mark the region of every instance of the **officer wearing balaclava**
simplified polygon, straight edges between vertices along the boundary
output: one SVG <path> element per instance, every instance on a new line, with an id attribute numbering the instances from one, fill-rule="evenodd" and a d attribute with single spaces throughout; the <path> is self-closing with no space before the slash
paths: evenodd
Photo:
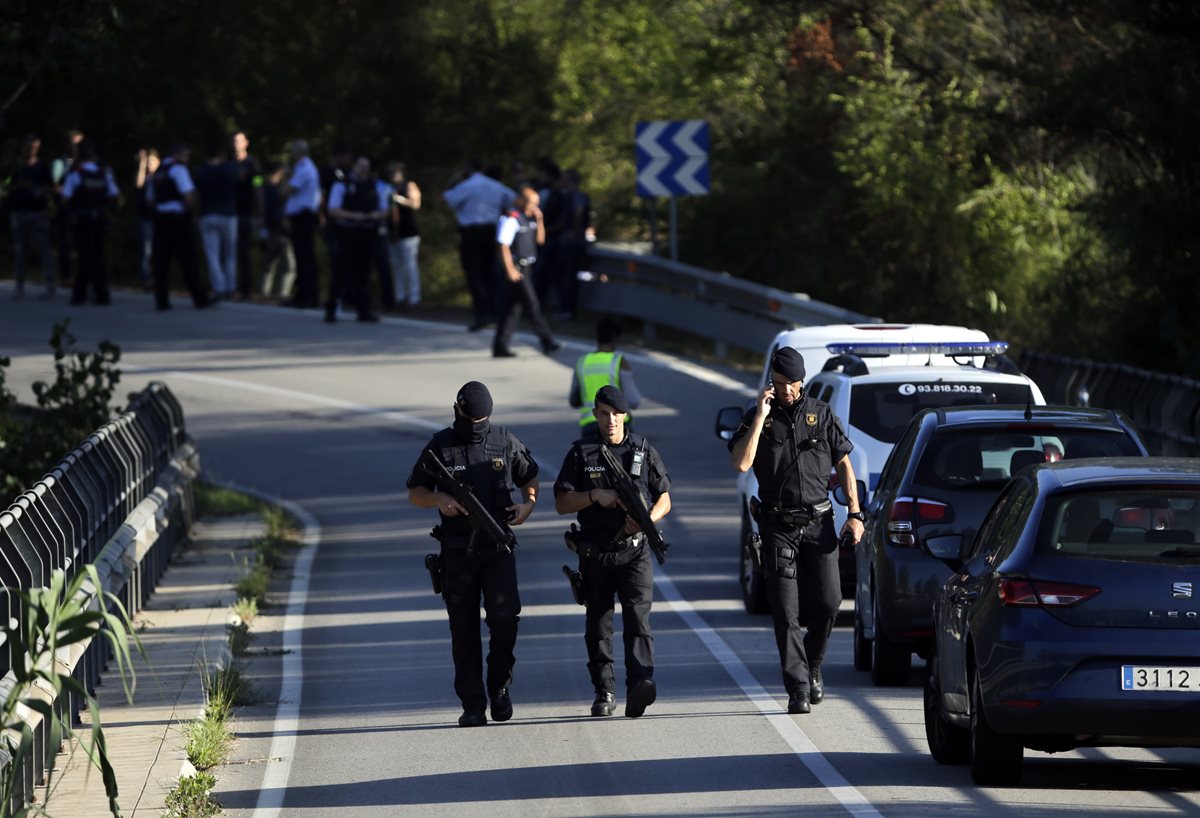
<path id="1" fill-rule="evenodd" d="M 455 674 L 455 690 L 464 708 L 458 726 L 470 727 L 487 725 L 486 708 L 490 697 L 492 720 L 507 721 L 513 713 L 510 690 L 520 607 L 514 551 L 505 543 L 493 542 L 482 530 L 473 532 L 464 507 L 421 463 L 429 452 L 439 460 L 454 480 L 468 488 L 506 532 L 526 521 L 533 511 L 538 496 L 538 468 L 528 448 L 511 432 L 491 423 L 493 400 L 485 384 L 473 380 L 462 387 L 455 398 L 453 425 L 436 433 L 422 452 L 407 481 L 410 502 L 420 508 L 437 508 L 441 520 L 434 532 L 439 541 L 442 591 L 449 618 Z M 481 596 L 490 633 L 490 648 L 484 673 L 479 613 Z"/>

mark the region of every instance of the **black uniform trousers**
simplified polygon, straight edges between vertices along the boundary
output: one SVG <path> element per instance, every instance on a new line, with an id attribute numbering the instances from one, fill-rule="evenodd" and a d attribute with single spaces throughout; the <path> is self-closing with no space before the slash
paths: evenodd
<path id="1" fill-rule="evenodd" d="M 544 348 L 553 343 L 553 336 L 540 308 L 532 277 L 532 265 L 518 264 L 517 268 L 524 276 L 519 282 L 511 282 L 504 276 L 504 289 L 506 296 L 501 319 L 497 328 L 493 344 L 494 351 L 508 350 L 517 323 L 522 313 L 529 320 Z"/>
<path id="2" fill-rule="evenodd" d="M 588 666 L 595 692 L 615 692 L 613 641 L 614 593 L 621 604 L 627 690 L 639 681 L 653 677 L 653 640 L 649 620 L 653 596 L 653 570 L 648 546 L 643 544 L 635 548 L 580 559 L 586 608 L 585 623 L 585 642 L 589 659 Z"/>
<path id="3" fill-rule="evenodd" d="M 765 515 L 760 525 L 767 594 L 774 620 L 774 630 L 781 663 L 784 686 L 790 695 L 808 691 L 810 671 L 820 668 L 841 601 L 837 543 L 832 514 L 827 513 L 804 526 L 776 526 Z"/>
<path id="4" fill-rule="evenodd" d="M 195 306 L 201 309 L 209 304 L 204 283 L 200 277 L 191 217 L 185 213 L 172 213 L 156 212 L 154 220 L 154 231 L 152 255 L 156 306 L 160 309 L 170 308 L 168 280 L 169 266 L 172 258 L 177 259 Z"/>
<path id="5" fill-rule="evenodd" d="M 75 240 L 79 258 L 78 274 L 75 281 L 71 300 L 72 304 L 84 304 L 89 286 L 93 288 L 95 295 L 95 304 L 110 304 L 110 296 L 103 252 L 107 218 L 101 210 L 76 211 L 72 216 L 74 222 Z"/>
<path id="6" fill-rule="evenodd" d="M 371 314 L 368 284 L 371 267 L 374 260 L 377 241 L 377 233 L 374 227 L 352 227 L 336 226 L 336 252 L 333 256 L 333 268 L 325 308 L 327 318 L 336 314 L 338 300 L 354 305 L 360 318 Z"/>
<path id="7" fill-rule="evenodd" d="M 249 299 L 252 289 L 252 282 L 253 276 L 251 255 L 252 245 L 255 239 L 254 220 L 250 215 L 239 214 L 236 246 L 237 264 L 237 291 L 243 299 Z"/>
<path id="8" fill-rule="evenodd" d="M 497 311 L 496 296 L 496 226 L 492 224 L 460 226 L 460 257 L 473 307 L 475 325 L 480 326 L 495 320 Z"/>
<path id="9" fill-rule="evenodd" d="M 296 264 L 296 277 L 294 302 L 297 307 L 304 308 L 316 307 L 319 302 L 317 267 L 315 245 L 315 237 L 317 217 L 315 212 L 310 210 L 302 210 L 288 216 L 290 227 L 290 233 Z"/>
<path id="10" fill-rule="evenodd" d="M 455 690 L 465 709 L 481 709 L 487 706 L 487 693 L 509 686 L 515 661 L 514 652 L 521 606 L 517 585 L 515 554 L 498 551 L 494 546 L 479 545 L 473 553 L 461 548 L 442 548 L 444 579 L 443 597 L 446 603 L 452 640 L 452 654 L 455 667 Z M 485 686 L 479 611 L 481 594 L 490 636 Z"/>

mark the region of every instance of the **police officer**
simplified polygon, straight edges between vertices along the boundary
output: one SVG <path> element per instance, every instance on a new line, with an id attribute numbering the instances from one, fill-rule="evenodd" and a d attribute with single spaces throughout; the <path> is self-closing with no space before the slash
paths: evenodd
<path id="1" fill-rule="evenodd" d="M 68 173 L 65 179 L 62 195 L 69 212 L 79 257 L 79 267 L 70 304 L 79 305 L 84 304 L 89 284 L 94 290 L 95 304 L 106 305 L 111 303 L 103 251 L 108 205 L 120 197 L 120 192 L 114 180 L 111 169 L 99 163 L 96 145 L 89 139 L 83 139 L 79 146 L 79 160 Z"/>
<path id="2" fill-rule="evenodd" d="M 650 516 L 656 523 L 671 510 L 670 478 L 660 456 L 644 437 L 625 430 L 625 417 L 630 407 L 623 393 L 611 384 L 598 390 L 593 408 L 599 431 L 598 440 L 577 439 L 565 458 L 554 487 L 557 511 L 561 514 L 576 514 L 580 530 L 567 538 L 578 554 L 586 608 L 585 640 L 595 697 L 591 710 L 592 716 L 608 716 L 614 712 L 613 625 L 614 593 L 622 605 L 627 697 L 624 715 L 637 719 L 657 697 L 653 678 L 653 641 L 649 621 L 653 592 L 653 569 L 645 535 L 625 512 L 601 458 L 600 447 L 607 446 L 651 500 Z"/>
<path id="3" fill-rule="evenodd" d="M 337 305 L 340 298 L 354 303 L 357 310 L 357 320 L 361 322 L 378 322 L 378 316 L 371 311 L 368 281 L 371 265 L 375 257 L 379 231 L 390 212 L 390 194 L 381 191 L 372 175 L 370 160 L 364 156 L 355 158 L 349 177 L 333 182 L 328 201 L 328 213 L 336 228 L 339 246 L 334 258 L 336 266 L 331 281 L 325 308 L 325 320 L 331 323 L 336 321 Z"/>
<path id="4" fill-rule="evenodd" d="M 568 401 L 571 406 L 579 409 L 579 420 L 582 437 L 596 439 L 597 426 L 593 408 L 595 396 L 601 387 L 608 385 L 616 386 L 623 392 L 631 409 L 636 409 L 641 401 L 630 363 L 616 348 L 621 334 L 620 326 L 614 319 L 605 317 L 596 324 L 597 350 L 582 355 L 576 362 L 568 395 Z M 630 425 L 632 419 L 627 417 L 626 426 Z"/>
<path id="5" fill-rule="evenodd" d="M 828 491 L 830 469 L 835 469 L 848 501 L 849 517 L 843 529 L 857 544 L 864 530 L 853 471 L 848 455 L 853 447 L 827 403 L 805 396 L 802 389 L 805 371 L 802 355 L 786 346 L 773 353 L 770 365 L 771 381 L 759 395 L 756 407 L 747 412 L 730 443 L 733 466 L 743 473 L 752 467 L 758 480 L 762 508 L 759 523 L 768 593 L 790 714 L 805 714 L 825 697 L 820 667 L 840 603 L 838 549 Z"/>
<path id="6" fill-rule="evenodd" d="M 195 207 L 195 187 L 187 166 L 192 151 L 186 143 L 176 142 L 171 147 L 170 156 L 165 159 L 154 174 L 147 198 L 154 205 L 154 231 L 152 255 L 156 309 L 161 311 L 171 309 L 168 284 L 169 265 L 172 258 L 177 258 L 196 309 L 202 309 L 212 304 L 200 279 L 194 240 L 191 214 Z"/>
<path id="7" fill-rule="evenodd" d="M 496 241 L 501 267 L 506 285 L 502 290 L 505 295 L 503 312 L 493 340 L 493 357 L 516 357 L 509 346 L 519 314 L 523 311 L 539 337 L 543 353 L 549 355 L 562 348 L 562 344 L 554 339 L 540 308 L 532 280 L 532 271 L 541 246 L 545 240 L 543 216 L 540 210 L 538 193 L 530 185 L 524 185 L 518 193 L 512 210 L 501 216 L 497 225 Z"/>
<path id="8" fill-rule="evenodd" d="M 465 508 L 420 465 L 420 458 L 408 478 L 409 502 L 420 508 L 438 508 L 441 523 L 435 531 L 440 541 L 444 581 L 443 595 L 448 611 L 455 671 L 455 689 L 465 709 L 458 722 L 461 727 L 486 726 L 485 708 L 490 697 L 492 719 L 500 723 L 511 718 L 513 710 L 509 693 L 520 609 L 514 553 L 478 533 L 472 541 Z M 502 526 L 519 526 L 532 514 L 538 495 L 538 467 L 526 446 L 512 433 L 489 422 L 494 403 L 486 385 L 473 381 L 462 386 L 455 400 L 453 425 L 436 433 L 420 455 L 430 451 L 466 486 Z M 485 694 L 479 610 L 481 593 L 490 635 Z M 515 486 L 520 491 L 520 500 L 514 503 L 511 495 Z"/>

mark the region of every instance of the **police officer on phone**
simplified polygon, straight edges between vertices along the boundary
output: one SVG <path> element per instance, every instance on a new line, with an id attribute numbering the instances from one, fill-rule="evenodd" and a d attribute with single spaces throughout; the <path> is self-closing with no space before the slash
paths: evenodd
<path id="1" fill-rule="evenodd" d="M 490 696 L 492 720 L 499 722 L 510 720 L 514 711 L 509 693 L 520 609 L 514 551 L 471 529 L 464 506 L 420 464 L 431 451 L 458 482 L 466 486 L 502 527 L 518 527 L 533 513 L 538 491 L 538 467 L 527 447 L 512 433 L 489 422 L 494 403 L 486 385 L 473 380 L 461 388 L 455 400 L 453 425 L 436 433 L 422 452 L 407 481 L 410 503 L 420 508 L 438 508 L 441 525 L 434 531 L 441 544 L 442 592 L 448 611 L 455 671 L 455 689 L 465 709 L 458 722 L 461 727 L 485 726 L 485 709 Z M 490 636 L 485 689 L 479 614 L 481 594 Z M 513 502 L 513 488 L 520 490 L 520 500 Z"/>
<path id="2" fill-rule="evenodd" d="M 597 391 L 593 409 L 599 436 L 577 440 L 568 452 L 554 486 L 557 513 L 576 514 L 580 530 L 567 534 L 568 544 L 578 554 L 586 613 L 585 636 L 589 669 L 596 696 L 590 714 L 597 717 L 611 715 L 615 708 L 613 638 L 614 593 L 621 603 L 627 692 L 625 715 L 637 719 L 657 697 L 653 677 L 653 641 L 649 621 L 653 592 L 653 568 L 645 535 L 623 509 L 599 449 L 607 445 L 650 501 L 649 516 L 656 523 L 671 510 L 670 479 L 659 453 L 643 437 L 626 430 L 625 419 L 630 406 L 622 391 L 608 384 Z"/>
<path id="3" fill-rule="evenodd" d="M 855 476 L 848 455 L 853 447 L 828 404 L 803 394 L 805 371 L 802 354 L 788 346 L 775 351 L 770 362 L 770 382 L 762 391 L 754 408 L 747 412 L 729 444 L 733 466 L 743 473 L 752 467 L 760 485 L 762 559 L 790 714 L 805 714 L 825 697 L 820 668 L 841 600 L 837 542 L 828 490 L 830 471 L 835 469 L 848 502 L 849 516 L 841 532 L 857 543 L 863 535 L 863 517 L 858 501 Z"/>

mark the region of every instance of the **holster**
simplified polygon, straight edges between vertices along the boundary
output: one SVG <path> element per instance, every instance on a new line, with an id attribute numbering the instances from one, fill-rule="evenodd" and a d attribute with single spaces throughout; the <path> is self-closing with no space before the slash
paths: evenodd
<path id="1" fill-rule="evenodd" d="M 749 557 L 753 566 L 753 570 L 757 573 L 761 573 L 764 569 L 762 557 L 762 540 L 760 535 L 756 532 L 751 532 L 748 541 Z"/>
<path id="2" fill-rule="evenodd" d="M 444 570 L 442 557 L 440 555 L 431 553 L 426 555 L 424 559 L 425 568 L 429 572 L 431 579 L 433 591 L 436 595 L 442 595 L 444 587 Z"/>
<path id="3" fill-rule="evenodd" d="M 567 565 L 563 565 L 562 570 L 569 583 L 572 596 L 577 604 L 582 606 L 585 605 L 586 599 L 583 584 L 583 580 L 581 572 L 572 569 Z"/>

